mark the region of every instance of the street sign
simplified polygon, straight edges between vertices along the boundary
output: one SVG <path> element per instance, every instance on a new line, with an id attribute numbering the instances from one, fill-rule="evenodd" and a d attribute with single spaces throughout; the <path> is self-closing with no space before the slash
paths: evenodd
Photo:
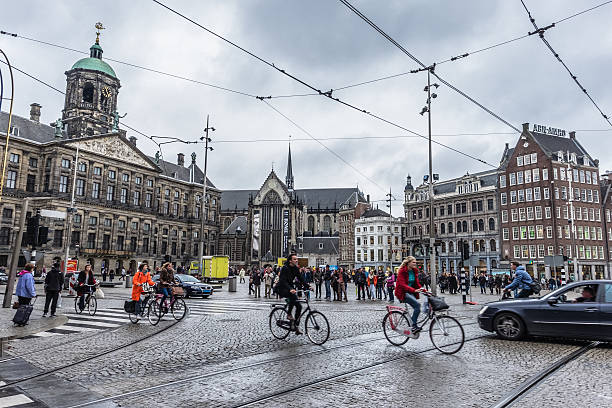
<path id="1" fill-rule="evenodd" d="M 63 219 L 67 218 L 66 217 L 66 212 L 51 210 L 41 209 L 40 211 L 40 215 L 44 217 Z"/>
<path id="2" fill-rule="evenodd" d="M 78 260 L 68 260 L 67 263 L 67 267 L 66 271 L 69 273 L 74 273 L 77 271 L 78 265 Z"/>
<path id="3" fill-rule="evenodd" d="M 545 265 L 550 266 L 562 266 L 564 263 L 564 257 L 561 255 L 555 255 L 553 256 L 544 256 L 544 261 Z"/>
<path id="4" fill-rule="evenodd" d="M 22 252 L 26 261 L 26 262 L 30 262 L 31 258 L 31 251 L 27 250 L 22 250 Z"/>
<path id="5" fill-rule="evenodd" d="M 480 264 L 480 260 L 478 256 L 476 255 L 471 255 L 469 259 L 469 266 L 479 266 Z"/>

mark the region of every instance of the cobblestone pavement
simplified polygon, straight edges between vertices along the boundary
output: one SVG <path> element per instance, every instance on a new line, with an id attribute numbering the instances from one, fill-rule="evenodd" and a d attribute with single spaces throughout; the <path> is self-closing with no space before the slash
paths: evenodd
<path id="1" fill-rule="evenodd" d="M 168 407 L 237 406 L 248 403 L 254 406 L 326 406 L 343 404 L 347 406 L 397 406 L 417 403 L 423 406 L 456 407 L 487 407 L 547 365 L 580 348 L 582 344 L 542 341 L 504 342 L 478 328 L 475 319 L 481 305 L 461 305 L 461 296 L 445 295 L 453 316 L 458 317 L 464 326 L 467 341 L 463 349 L 453 357 L 434 352 L 427 333 L 401 347 L 392 346 L 385 340 L 381 325 L 387 303 L 382 301 L 340 302 L 311 301 L 311 306 L 325 314 L 331 326 L 331 337 L 323 347 L 312 345 L 305 336 L 292 336 L 282 341 L 273 338 L 268 327 L 269 306 L 274 300 L 249 298 L 245 285 L 239 285 L 238 293 L 218 292 L 209 299 L 188 300 L 191 305 L 206 305 L 216 299 L 230 305 L 234 301 L 256 305 L 253 309 L 228 310 L 223 313 L 193 315 L 178 323 L 168 320 L 155 327 L 147 323 L 127 324 L 105 331 L 24 340 L 14 344 L 12 352 L 40 371 L 61 367 L 104 352 L 108 353 L 93 360 L 62 369 L 48 378 L 61 384 L 57 392 L 71 393 L 71 387 L 85 385 L 93 395 L 110 397 L 176 381 L 172 386 L 138 392 L 112 400 L 123 407 Z M 584 355 L 581 359 L 597 361 L 607 357 L 608 363 L 597 366 L 597 372 L 610 376 L 610 349 L 597 348 Z M 104 308 L 120 308 L 130 289 L 115 288 L 108 290 Z M 474 300 L 481 303 L 497 300 L 496 296 L 474 294 Z M 552 402 L 545 393 L 541 396 L 534 390 L 531 397 L 536 401 Z M 594 367 L 586 363 L 575 370 L 586 373 Z M 280 396 L 271 395 L 279 391 L 288 391 Z M 73 406 L 72 402 L 54 406 Z M 108 400 L 99 406 L 111 406 Z M 590 395 L 599 391 L 588 388 Z"/>

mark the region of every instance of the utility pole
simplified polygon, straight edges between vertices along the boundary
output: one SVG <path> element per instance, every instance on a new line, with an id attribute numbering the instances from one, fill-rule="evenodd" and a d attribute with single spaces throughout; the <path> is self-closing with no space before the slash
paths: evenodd
<path id="1" fill-rule="evenodd" d="M 576 229 L 574 217 L 573 197 L 572 180 L 573 177 L 572 170 L 568 159 L 567 168 L 567 177 L 569 185 L 568 187 L 569 191 L 569 221 L 571 226 L 572 250 L 573 259 L 574 267 L 574 273 L 576 277 L 576 281 L 581 281 L 582 279 L 579 268 L 577 257 L 577 249 L 575 244 L 576 234 Z"/>
<path id="2" fill-rule="evenodd" d="M 420 114 L 428 113 L 428 151 L 429 173 L 428 177 L 429 189 L 429 238 L 430 266 L 429 271 L 431 279 L 432 294 L 437 295 L 437 272 L 435 264 L 435 244 L 433 212 L 434 194 L 433 184 L 432 153 L 432 140 L 431 117 L 431 99 L 437 97 L 437 94 L 431 92 L 431 85 L 438 89 L 439 85 L 437 83 L 431 84 L 430 80 L 431 74 L 434 71 L 436 63 L 427 67 L 409 71 L 412 73 L 427 71 L 427 85 L 424 90 L 427 94 L 427 105 L 421 110 Z"/>
<path id="3" fill-rule="evenodd" d="M 392 274 L 394 272 L 393 267 L 393 256 L 394 258 L 393 249 L 393 228 L 392 205 L 392 198 L 391 187 L 389 192 L 386 196 L 388 197 L 388 203 L 387 207 L 389 208 L 390 232 L 389 250 L 389 254 L 390 270 Z"/>
<path id="4" fill-rule="evenodd" d="M 12 306 L 12 295 L 14 290 L 20 250 L 21 252 L 21 244 L 26 222 L 26 215 L 31 201 L 46 200 L 52 199 L 49 197 L 27 197 L 23 199 L 19 224 L 13 247 L 13 252 L 11 258 L 11 262 L 8 273 L 8 279 L 3 302 L 3 308 L 7 308 Z"/>
<path id="5" fill-rule="evenodd" d="M 201 224 L 200 239 L 199 252 L 200 272 L 202 279 L 204 276 L 204 260 L 203 262 L 205 240 L 204 240 L 206 220 L 206 211 L 207 204 L 206 200 L 207 188 L 207 162 L 208 150 L 212 151 L 213 147 L 209 147 L 209 143 L 211 140 L 209 137 L 209 131 L 215 131 L 215 128 L 209 126 L 209 114 L 207 117 L 205 132 L 205 136 L 201 137 L 200 140 L 204 140 L 205 144 L 204 166 L 203 173 L 204 177 L 203 184 L 203 195 L 201 201 Z"/>
<path id="6" fill-rule="evenodd" d="M 74 165 L 73 179 L 72 188 L 71 201 L 70 208 L 67 209 L 66 219 L 67 221 L 65 246 L 64 269 L 64 277 L 67 273 L 67 263 L 69 256 L 69 250 L 71 242 L 71 237 L 73 220 L 73 216 L 76 212 L 75 203 L 75 191 L 76 183 L 77 171 L 79 156 L 79 144 L 77 143 L 75 160 Z"/>

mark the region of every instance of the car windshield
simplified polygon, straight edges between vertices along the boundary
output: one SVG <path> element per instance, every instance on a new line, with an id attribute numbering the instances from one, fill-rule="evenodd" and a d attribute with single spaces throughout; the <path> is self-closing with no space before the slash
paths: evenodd
<path id="1" fill-rule="evenodd" d="M 183 282 L 196 283 L 200 283 L 200 281 L 196 278 L 192 276 L 184 274 L 177 274 L 179 275 L 175 275 Z"/>

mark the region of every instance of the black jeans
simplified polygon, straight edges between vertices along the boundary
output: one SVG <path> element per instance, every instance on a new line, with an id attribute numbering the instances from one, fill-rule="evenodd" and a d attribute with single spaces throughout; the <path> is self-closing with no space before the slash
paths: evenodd
<path id="1" fill-rule="evenodd" d="M 26 297 L 18 296 L 18 303 L 21 305 L 29 305 L 31 301 L 32 298 Z"/>
<path id="2" fill-rule="evenodd" d="M 358 284 L 358 289 L 357 294 L 358 296 L 358 300 L 363 299 L 365 299 L 366 295 L 365 294 L 365 286 L 362 284 Z"/>
<path id="3" fill-rule="evenodd" d="M 59 291 L 49 291 L 49 289 L 46 293 L 45 302 L 43 313 L 46 314 L 49 310 L 49 305 L 51 305 L 51 314 L 55 316 L 59 295 Z"/>
<path id="4" fill-rule="evenodd" d="M 533 292 L 532 293 L 531 289 L 523 289 L 519 291 L 516 297 L 517 298 L 526 298 L 530 296 Z"/>
<path id="5" fill-rule="evenodd" d="M 85 297 L 93 292 L 93 291 L 90 287 L 86 287 L 82 293 L 81 291 L 79 302 L 79 308 L 82 310 L 86 309 L 85 308 Z"/>
<path id="6" fill-rule="evenodd" d="M 315 297 L 317 298 L 321 298 L 322 294 L 322 280 L 315 284 L 316 290 Z"/>
<path id="7" fill-rule="evenodd" d="M 287 296 L 288 302 L 288 313 L 290 316 L 292 312 L 294 307 L 295 307 L 296 311 L 295 316 L 295 321 L 296 327 L 299 322 L 299 320 L 301 313 L 302 308 L 301 304 L 298 300 L 297 294 L 291 293 Z"/>

